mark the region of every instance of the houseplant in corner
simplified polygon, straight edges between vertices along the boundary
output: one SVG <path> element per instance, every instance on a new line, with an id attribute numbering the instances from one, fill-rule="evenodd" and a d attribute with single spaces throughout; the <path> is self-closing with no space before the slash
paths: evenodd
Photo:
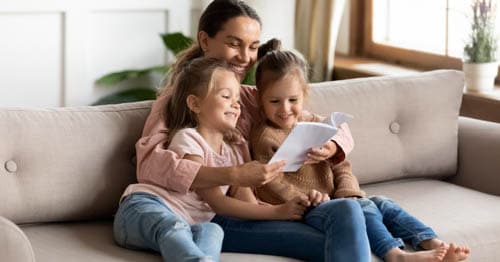
<path id="1" fill-rule="evenodd" d="M 495 15 L 496 7 L 493 0 L 472 0 L 471 30 L 468 41 L 464 48 L 464 58 L 463 69 L 465 76 L 467 90 L 478 92 L 486 92 L 494 89 L 494 81 L 498 71 L 498 63 L 496 55 L 497 47 L 497 40 L 495 32 Z"/>

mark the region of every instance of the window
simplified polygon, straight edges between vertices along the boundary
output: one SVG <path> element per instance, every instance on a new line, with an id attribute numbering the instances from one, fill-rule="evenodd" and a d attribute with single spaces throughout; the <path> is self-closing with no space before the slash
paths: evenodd
<path id="1" fill-rule="evenodd" d="M 362 48 L 365 55 L 386 60 L 397 63 L 411 65 L 426 69 L 447 68 L 460 69 L 464 46 L 470 31 L 471 0 L 370 0 L 365 2 L 364 15 L 365 23 Z M 500 24 L 497 18 L 496 30 L 500 32 Z"/>

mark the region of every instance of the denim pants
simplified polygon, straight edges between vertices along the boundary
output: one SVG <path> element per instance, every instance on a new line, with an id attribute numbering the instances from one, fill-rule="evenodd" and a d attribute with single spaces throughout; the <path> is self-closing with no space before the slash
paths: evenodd
<path id="1" fill-rule="evenodd" d="M 223 230 L 217 224 L 209 222 L 190 225 L 182 218 L 176 214 L 159 198 L 153 195 L 146 193 L 133 193 L 128 196 L 121 202 L 118 210 L 115 216 L 113 228 L 114 236 L 116 243 L 123 247 L 135 249 L 147 249 L 156 251 L 161 253 L 164 261 L 218 261 L 219 259 L 223 237 Z"/>
<path id="2" fill-rule="evenodd" d="M 222 251 L 227 252 L 264 254 L 291 257 L 307 261 L 348 261 L 352 262 L 370 261 L 370 250 L 362 210 L 355 200 L 348 199 L 338 199 L 324 202 L 306 213 L 302 222 L 282 221 L 264 221 L 244 220 L 216 215 L 212 221 L 220 225 L 223 229 L 225 234 L 223 244 Z"/>
<path id="3" fill-rule="evenodd" d="M 358 199 L 363 211 L 366 220 L 366 224 L 369 241 L 373 253 L 380 258 L 384 258 L 388 251 L 395 247 L 404 248 L 404 241 L 410 243 L 416 251 L 419 249 L 419 245 L 422 241 L 438 237 L 433 230 L 408 213 L 392 200 L 382 196 L 374 196 L 367 198 L 362 198 Z"/>

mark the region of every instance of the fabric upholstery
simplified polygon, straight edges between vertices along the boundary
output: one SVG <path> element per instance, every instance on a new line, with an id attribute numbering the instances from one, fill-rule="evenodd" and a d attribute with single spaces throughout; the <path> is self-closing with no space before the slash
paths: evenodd
<path id="1" fill-rule="evenodd" d="M 394 200 L 410 213 L 428 225 L 432 227 L 441 239 L 467 245 L 471 248 L 471 257 L 466 261 L 495 261 L 491 258 L 500 258 L 500 219 L 500 197 L 455 185 L 444 181 L 425 179 L 406 179 L 367 185 L 361 187 L 369 195 L 384 195 Z"/>
<path id="2" fill-rule="evenodd" d="M 458 175 L 451 180 L 455 183 L 467 186 L 480 191 L 500 196 L 500 123 L 484 121 L 476 119 L 461 117 L 459 120 L 459 142 L 458 146 L 459 152 L 459 158 Z"/>
<path id="3" fill-rule="evenodd" d="M 446 70 L 439 70 L 430 72 L 405 76 L 356 79 L 344 81 L 324 82 L 312 85 L 309 101 L 309 109 L 313 112 L 327 116 L 333 111 L 341 111 L 353 115 L 354 119 L 349 122 L 356 146 L 349 157 L 352 163 L 354 173 L 359 179 L 361 184 L 405 177 L 440 177 L 455 174 L 457 165 L 457 121 L 464 83 L 462 72 Z"/>
<path id="4" fill-rule="evenodd" d="M 34 262 L 35 260 L 34 253 L 31 246 L 30 242 L 22 230 L 15 224 L 11 221 L 5 218 L 0 216 L 0 260 L 3 261 L 30 262 Z"/>
<path id="5" fill-rule="evenodd" d="M 3 202 L 0 206 L 0 214 L 16 223 L 78 220 L 110 216 L 116 208 L 121 194 L 127 185 L 135 181 L 135 168 L 131 160 L 135 156 L 134 145 L 141 133 L 144 122 L 150 107 L 150 102 L 94 107 L 56 108 L 9 108 L 0 110 L 0 143 L 1 147 L 0 154 L 0 198 Z"/>
<path id="6" fill-rule="evenodd" d="M 45 225 L 34 225 L 24 226 L 23 228 L 33 244 L 33 248 L 37 256 L 37 262 L 53 262 L 55 258 L 64 258 L 64 261 L 78 262 L 99 261 L 115 262 L 124 261 L 158 262 L 162 261 L 160 254 L 149 251 L 143 251 L 131 250 L 119 247 L 114 243 L 112 235 L 112 225 L 111 221 L 96 221 L 98 222 L 80 223 L 64 223 Z M 248 262 L 261 261 L 259 262 L 299 261 L 293 259 L 262 255 L 223 253 L 221 256 L 221 262 L 231 262 L 235 261 Z"/>

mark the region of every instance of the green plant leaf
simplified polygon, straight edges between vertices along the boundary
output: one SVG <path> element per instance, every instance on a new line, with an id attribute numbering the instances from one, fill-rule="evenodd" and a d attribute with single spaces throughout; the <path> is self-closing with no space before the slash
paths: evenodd
<path id="1" fill-rule="evenodd" d="M 182 33 L 178 32 L 174 32 L 176 33 L 161 34 L 162 39 L 166 48 L 171 51 L 176 55 L 180 52 L 186 49 L 192 45 L 193 41 L 191 38 L 184 36 Z"/>
<path id="2" fill-rule="evenodd" d="M 256 67 L 254 66 L 252 67 L 251 67 L 245 76 L 244 81 L 243 79 L 242 84 L 249 85 L 255 85 L 255 75 Z"/>
<path id="3" fill-rule="evenodd" d="M 138 78 L 146 75 L 153 72 L 157 72 L 163 74 L 167 72 L 169 66 L 161 65 L 162 66 L 157 66 L 144 69 L 132 70 L 127 70 L 116 72 L 110 73 L 103 76 L 96 80 L 95 84 L 106 86 L 110 86 L 115 85 L 123 81 Z"/>
<path id="4" fill-rule="evenodd" d="M 144 70 L 144 71 L 148 71 L 148 73 L 153 73 L 153 72 L 157 73 L 162 74 L 162 75 L 167 73 L 171 66 L 172 65 L 162 65 L 160 66 L 156 66 L 145 69 Z"/>
<path id="5" fill-rule="evenodd" d="M 134 88 L 108 95 L 101 98 L 97 101 L 92 104 L 93 105 L 115 104 L 122 103 L 156 99 L 156 91 L 152 89 L 148 88 Z"/>

